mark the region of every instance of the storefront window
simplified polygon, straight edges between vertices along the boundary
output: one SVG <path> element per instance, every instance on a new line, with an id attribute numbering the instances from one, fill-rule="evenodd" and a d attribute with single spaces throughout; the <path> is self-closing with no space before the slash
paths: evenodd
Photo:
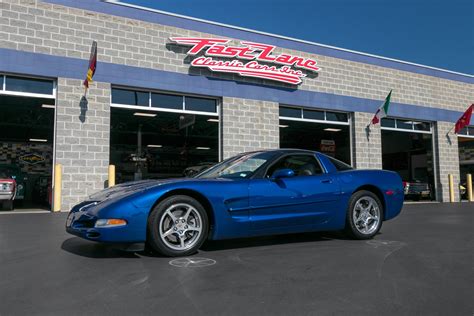
<path id="1" fill-rule="evenodd" d="M 189 111 L 197 111 L 210 112 L 214 113 L 217 112 L 217 103 L 215 99 L 207 99 L 203 98 L 191 97 L 186 96 L 185 99 L 185 109 Z"/>
<path id="2" fill-rule="evenodd" d="M 347 122 L 348 121 L 348 117 L 346 113 L 332 112 L 326 112 L 326 120 L 329 121 Z"/>
<path id="3" fill-rule="evenodd" d="M 303 110 L 303 117 L 307 119 L 322 120 L 326 119 L 325 118 L 325 116 L 324 111 L 310 110 L 305 110 L 307 109 Z"/>
<path id="4" fill-rule="evenodd" d="M 129 90 L 113 88 L 112 91 L 112 103 L 117 104 L 131 105 L 144 106 L 149 106 L 149 93 L 145 92 Z"/>
<path id="5" fill-rule="evenodd" d="M 151 100 L 152 107 L 164 108 L 171 109 L 182 110 L 183 108 L 183 96 L 173 95 L 168 94 L 152 93 Z"/>
<path id="6" fill-rule="evenodd" d="M 17 77 L 10 76 L 6 76 L 5 81 L 6 79 L 6 87 L 5 87 L 7 91 L 21 92 L 30 93 L 51 95 L 53 94 L 54 82 L 50 80 L 37 79 Z"/>
<path id="7" fill-rule="evenodd" d="M 284 107 L 280 107 L 279 111 L 279 115 L 282 117 L 286 117 L 301 118 L 302 116 L 302 109 L 298 108 Z"/>

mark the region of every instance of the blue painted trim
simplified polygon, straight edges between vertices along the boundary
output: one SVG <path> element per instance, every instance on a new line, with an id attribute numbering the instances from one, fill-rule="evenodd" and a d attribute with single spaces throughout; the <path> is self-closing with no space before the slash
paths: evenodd
<path id="1" fill-rule="evenodd" d="M 97 71 L 94 80 L 113 84 L 157 90 L 163 90 L 220 97 L 232 97 L 277 102 L 283 104 L 342 111 L 374 113 L 381 104 L 382 100 L 374 100 L 303 90 L 298 90 L 266 86 L 213 78 L 197 75 L 184 74 L 101 62 L 97 65 Z M 84 79 L 88 64 L 87 60 L 20 51 L 0 48 L 0 72 L 23 74 L 56 78 L 61 77 L 79 79 Z M 390 109 L 390 116 L 423 120 L 455 122 L 462 114 L 462 112 L 406 104 L 392 103 Z"/>
<path id="2" fill-rule="evenodd" d="M 284 48 L 353 61 L 389 68 L 426 75 L 467 83 L 474 83 L 474 77 L 466 75 L 457 74 L 410 64 L 355 53 L 337 49 L 280 38 L 275 36 L 260 34 L 229 27 L 184 18 L 170 15 L 107 3 L 99 0 L 42 0 L 45 2 L 83 9 L 102 13 L 134 19 L 191 30 L 233 38 L 264 43 L 273 45 Z"/>

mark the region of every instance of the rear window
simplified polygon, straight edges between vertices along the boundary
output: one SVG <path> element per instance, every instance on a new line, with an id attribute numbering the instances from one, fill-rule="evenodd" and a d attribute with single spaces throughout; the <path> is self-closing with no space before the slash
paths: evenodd
<path id="1" fill-rule="evenodd" d="M 334 158 L 327 156 L 326 157 L 328 158 L 338 171 L 352 170 L 353 168 L 349 165 Z"/>

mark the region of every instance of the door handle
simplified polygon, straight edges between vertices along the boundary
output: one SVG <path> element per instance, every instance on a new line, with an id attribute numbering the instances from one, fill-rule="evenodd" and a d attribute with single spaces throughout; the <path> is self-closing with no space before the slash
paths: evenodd
<path id="1" fill-rule="evenodd" d="M 320 183 L 325 183 L 329 184 L 332 183 L 332 179 L 325 179 L 320 181 L 322 182 Z"/>

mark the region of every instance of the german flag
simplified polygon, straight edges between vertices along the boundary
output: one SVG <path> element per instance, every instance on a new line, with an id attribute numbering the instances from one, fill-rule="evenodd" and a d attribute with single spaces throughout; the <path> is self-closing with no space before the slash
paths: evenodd
<path id="1" fill-rule="evenodd" d="M 91 49 L 91 53 L 89 61 L 89 67 L 87 73 L 86 79 L 84 80 L 83 85 L 85 86 L 86 92 L 89 87 L 90 82 L 91 82 L 96 70 L 97 60 L 97 42 L 93 41 Z"/>

